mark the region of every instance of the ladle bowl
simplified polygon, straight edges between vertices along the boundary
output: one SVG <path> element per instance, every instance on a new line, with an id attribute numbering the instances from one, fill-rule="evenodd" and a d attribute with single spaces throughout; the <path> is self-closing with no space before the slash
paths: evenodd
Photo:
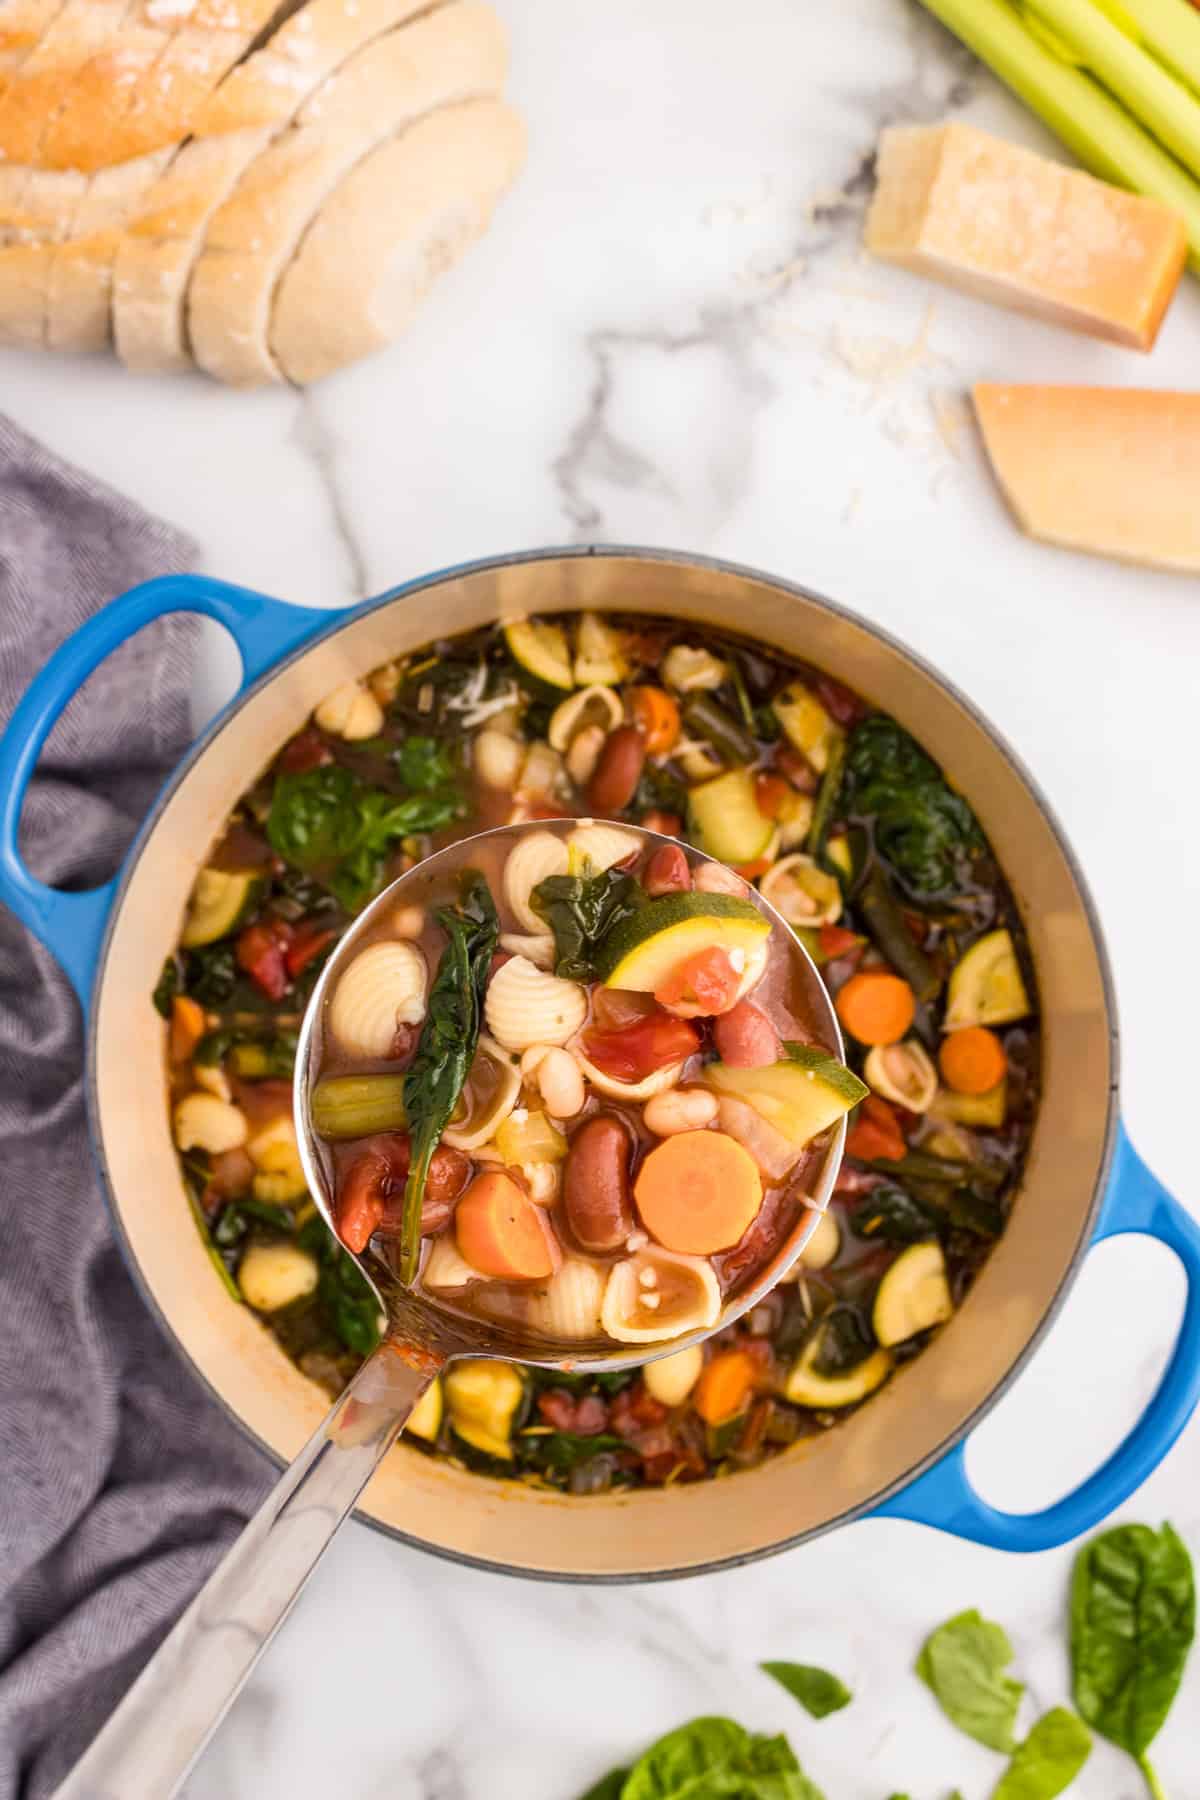
<path id="1" fill-rule="evenodd" d="M 758 1275 L 727 1300 L 714 1324 L 654 1343 L 603 1348 L 453 1311 L 419 1288 L 401 1286 L 386 1258 L 371 1246 L 353 1260 L 378 1297 L 383 1327 L 379 1343 L 162 1644 L 59 1792 L 56 1800 L 168 1800 L 181 1785 L 372 1475 L 431 1383 L 452 1360 L 465 1356 L 509 1360 L 573 1373 L 634 1367 L 704 1341 L 752 1308 L 797 1263 L 833 1190 L 845 1140 L 845 1118 L 832 1129 L 804 1211 Z M 293 1096 L 296 1134 L 309 1191 L 326 1224 L 336 1234 L 330 1185 L 312 1124 L 310 1102 L 325 1013 L 339 975 L 383 915 L 409 903 L 447 872 L 467 869 L 480 848 L 517 839 L 525 832 L 577 828 L 578 818 L 499 827 L 458 841 L 413 866 L 379 894 L 344 935 L 320 975 L 305 1010 L 298 1038 Z M 811 957 L 778 911 L 748 884 L 746 896 L 767 917 L 802 973 L 806 1001 L 825 1047 L 841 1058 L 842 1042 L 836 1014 Z M 621 828 L 653 848 L 679 841 L 623 822 Z M 691 866 L 716 861 L 680 842 Z"/>

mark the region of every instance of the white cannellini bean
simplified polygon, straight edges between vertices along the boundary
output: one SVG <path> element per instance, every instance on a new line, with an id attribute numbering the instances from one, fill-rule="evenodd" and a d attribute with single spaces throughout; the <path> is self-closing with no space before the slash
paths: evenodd
<path id="1" fill-rule="evenodd" d="M 744 898 L 747 892 L 747 885 L 743 879 L 721 864 L 706 862 L 699 865 L 693 872 L 693 886 L 696 891 L 731 895 Z"/>
<path id="2" fill-rule="evenodd" d="M 582 1110 L 585 1100 L 585 1086 L 583 1076 L 573 1056 L 565 1049 L 543 1044 L 532 1046 L 524 1052 L 521 1061 L 521 1076 L 535 1080 L 546 1108 L 552 1117 L 562 1119 L 572 1118 Z"/>
<path id="3" fill-rule="evenodd" d="M 238 1285 L 247 1303 L 257 1312 L 275 1312 L 314 1292 L 318 1283 L 319 1269 L 314 1258 L 294 1244 L 285 1243 L 252 1245 L 245 1253 L 238 1269 Z"/>
<path id="4" fill-rule="evenodd" d="M 346 741 L 361 741 L 377 736 L 383 727 L 384 719 L 382 708 L 372 692 L 356 682 L 348 682 L 333 691 L 315 710 L 314 720 L 321 729 Z"/>
<path id="5" fill-rule="evenodd" d="M 530 1200 L 538 1206 L 547 1207 L 553 1206 L 557 1199 L 561 1181 L 561 1164 L 555 1162 L 521 1163 L 521 1171 L 526 1183 Z"/>
<path id="6" fill-rule="evenodd" d="M 174 1108 L 173 1123 L 175 1142 L 181 1150 L 196 1148 L 217 1154 L 243 1146 L 249 1136 L 246 1116 L 235 1106 L 213 1095 L 199 1092 L 187 1095 Z"/>
<path id="7" fill-rule="evenodd" d="M 694 1387 L 703 1368 L 703 1352 L 699 1346 L 692 1346 L 647 1364 L 643 1372 L 646 1387 L 652 1396 L 662 1404 L 672 1408 L 683 1404 Z"/>
<path id="8" fill-rule="evenodd" d="M 667 1137 L 682 1132 L 703 1129 L 716 1119 L 719 1108 L 718 1097 L 707 1088 L 676 1088 L 655 1096 L 648 1100 L 643 1110 L 643 1119 L 648 1130 L 658 1137 Z"/>
<path id="9" fill-rule="evenodd" d="M 503 791 L 512 791 L 516 786 L 525 758 L 525 746 L 521 741 L 500 730 L 489 728 L 478 733 L 473 742 L 472 756 L 474 769 L 478 778 L 485 786 Z"/>
<path id="10" fill-rule="evenodd" d="M 551 795 L 557 786 L 564 769 L 563 758 L 547 744 L 539 741 L 530 745 L 524 758 L 518 781 L 518 787 L 521 795 L 527 798 L 543 799 Z"/>
<path id="11" fill-rule="evenodd" d="M 398 1024 L 418 1025 L 424 1017 L 427 971 L 424 958 L 418 947 L 405 940 L 390 940 L 373 943 L 356 955 L 339 977 L 329 1006 L 328 1025 L 343 1050 L 366 1057 L 384 1057 L 390 1052 Z"/>
<path id="12" fill-rule="evenodd" d="M 193 1063 L 193 1073 L 196 1084 L 206 1092 L 225 1102 L 231 1102 L 233 1097 L 230 1081 L 220 1064 L 208 1065 Z"/>
<path id="13" fill-rule="evenodd" d="M 583 728 L 572 741 L 565 758 L 566 770 L 572 781 L 579 788 L 586 787 L 596 769 L 606 738 L 605 730 L 597 725 L 588 725 Z"/>
<path id="14" fill-rule="evenodd" d="M 414 940 L 420 937 L 425 927 L 426 919 L 425 909 L 419 905 L 411 904 L 397 909 L 392 916 L 392 929 L 399 939 Z"/>

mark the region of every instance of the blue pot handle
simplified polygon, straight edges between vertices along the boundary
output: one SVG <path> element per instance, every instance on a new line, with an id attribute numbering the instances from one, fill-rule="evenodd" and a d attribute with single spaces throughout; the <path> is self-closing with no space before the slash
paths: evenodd
<path id="1" fill-rule="evenodd" d="M 111 652 L 148 623 L 170 612 L 202 613 L 226 627 L 238 645 L 243 671 L 239 692 L 272 667 L 284 654 L 332 626 L 340 615 L 327 611 L 295 606 L 243 588 L 195 575 L 172 575 L 149 581 L 117 597 L 60 646 L 22 696 L 0 741 L 0 899 L 34 933 L 64 968 L 86 1011 L 105 927 L 117 889 L 117 878 L 96 889 L 80 893 L 60 892 L 35 879 L 25 866 L 18 849 L 18 829 L 26 789 L 49 731 L 77 691 Z"/>
<path id="2" fill-rule="evenodd" d="M 1159 1183 L 1135 1152 L 1122 1126 L 1109 1185 L 1093 1244 L 1126 1233 L 1145 1233 L 1170 1247 L 1182 1262 L 1187 1280 L 1187 1299 L 1183 1319 L 1166 1369 L 1144 1413 L 1117 1448 L 1095 1472 L 1056 1504 L 1028 1515 L 1000 1511 L 983 1502 L 967 1479 L 964 1444 L 958 1444 L 929 1471 L 882 1505 L 871 1516 L 899 1518 L 921 1523 L 987 1546 L 1020 1552 L 1050 1550 L 1092 1529 L 1127 1500 L 1162 1460 L 1186 1425 L 1200 1399 L 1200 1225 Z"/>

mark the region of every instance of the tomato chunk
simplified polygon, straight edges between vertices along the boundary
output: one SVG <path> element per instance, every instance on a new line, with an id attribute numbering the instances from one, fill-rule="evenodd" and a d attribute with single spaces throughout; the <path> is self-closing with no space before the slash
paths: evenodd
<path id="1" fill-rule="evenodd" d="M 246 928 L 237 938 L 235 954 L 238 965 L 269 1000 L 278 1001 L 286 994 L 290 985 L 286 954 L 293 937 L 292 928 L 282 921 L 273 920 L 254 924 Z"/>
<path id="2" fill-rule="evenodd" d="M 845 1146 L 847 1155 L 863 1161 L 889 1160 L 898 1161 L 904 1157 L 907 1148 L 895 1110 L 878 1095 L 867 1095 L 859 1106 L 857 1116 L 848 1133 Z"/>
<path id="3" fill-rule="evenodd" d="M 631 1083 L 640 1081 L 660 1069 L 681 1062 L 699 1050 L 701 1041 L 698 1031 L 685 1020 L 659 1010 L 618 1029 L 588 1032 L 583 1039 L 585 1055 L 595 1066 L 615 1080 Z"/>
<path id="4" fill-rule="evenodd" d="M 322 925 L 318 919 L 301 920 L 295 928 L 292 941 L 285 951 L 285 960 L 287 971 L 292 978 L 298 977 L 307 966 L 337 940 L 339 933 L 336 928 Z"/>
<path id="5" fill-rule="evenodd" d="M 734 967 L 727 951 L 716 945 L 697 952 L 676 966 L 655 991 L 655 998 L 660 1005 L 682 1018 L 716 1015 L 726 1011 L 735 1003 L 741 975 Z"/>

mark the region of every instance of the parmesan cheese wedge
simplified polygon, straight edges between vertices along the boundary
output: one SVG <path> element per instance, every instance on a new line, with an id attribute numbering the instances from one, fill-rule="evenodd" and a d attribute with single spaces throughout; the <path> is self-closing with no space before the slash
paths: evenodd
<path id="1" fill-rule="evenodd" d="M 939 126 L 891 128 L 881 135 L 878 163 L 878 186 L 865 226 L 865 245 L 877 256 L 999 304 L 1133 349 L 1150 350 L 1184 265 L 1187 245 L 1184 220 L 1159 201 L 1131 194 L 959 122 Z"/>
<path id="2" fill-rule="evenodd" d="M 1056 386 L 978 384 L 973 391 L 975 409 L 993 471 L 1019 523 L 1031 536 L 1062 546 L 1165 569 L 1200 573 L 1200 393 Z"/>

